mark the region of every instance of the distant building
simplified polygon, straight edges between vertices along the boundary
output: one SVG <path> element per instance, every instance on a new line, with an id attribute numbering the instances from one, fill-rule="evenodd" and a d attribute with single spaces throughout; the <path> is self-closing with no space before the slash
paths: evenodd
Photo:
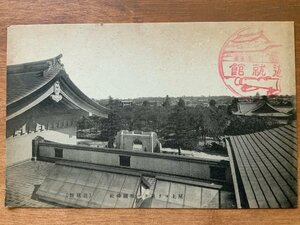
<path id="1" fill-rule="evenodd" d="M 280 124 L 287 124 L 291 115 L 292 110 L 293 112 L 293 107 L 287 108 L 279 107 L 275 107 L 266 101 L 261 100 L 263 101 L 253 102 L 239 102 L 237 106 L 237 111 L 232 113 L 241 116 L 255 116 L 274 119 L 275 120 Z"/>
<path id="2" fill-rule="evenodd" d="M 198 105 L 197 101 L 187 100 L 185 100 L 185 105 L 189 107 L 196 107 Z"/>
<path id="3" fill-rule="evenodd" d="M 121 101 L 122 107 L 129 107 L 133 105 L 133 101 L 129 100 L 123 100 Z"/>
<path id="4" fill-rule="evenodd" d="M 161 106 L 162 104 L 162 102 L 158 101 L 149 101 L 149 106 L 156 107 L 157 106 Z"/>
<path id="5" fill-rule="evenodd" d="M 197 105 L 199 105 L 205 107 L 209 107 L 209 102 L 206 100 L 198 100 Z"/>
<path id="6" fill-rule="evenodd" d="M 45 60 L 15 65 L 11 65 L 7 67 L 7 115 L 6 119 L 7 125 L 6 139 L 7 155 L 7 165 L 11 165 L 31 158 L 32 154 L 32 141 L 35 137 L 40 136 L 52 141 L 69 144 L 76 144 L 76 132 L 77 120 L 83 115 L 87 116 L 93 114 L 102 117 L 107 117 L 108 110 L 90 99 L 84 94 L 80 90 L 70 79 L 63 66 L 60 61 L 61 55 L 57 57 Z"/>

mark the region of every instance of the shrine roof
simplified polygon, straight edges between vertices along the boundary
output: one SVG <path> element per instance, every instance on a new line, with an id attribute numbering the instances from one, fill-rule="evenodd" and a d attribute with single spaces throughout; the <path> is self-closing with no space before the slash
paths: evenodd
<path id="1" fill-rule="evenodd" d="M 62 56 L 60 55 L 53 58 L 41 61 L 7 66 L 7 106 L 25 97 L 40 88 L 47 83 L 57 76 L 60 71 L 59 69 L 50 73 L 46 73 L 50 66 L 50 64 L 58 66 L 57 64 Z M 62 65 L 60 63 L 61 67 L 62 69 Z"/>
<path id="2" fill-rule="evenodd" d="M 245 102 L 247 103 L 242 102 L 238 103 L 238 111 L 233 113 L 236 115 L 252 116 L 254 115 L 259 116 L 263 116 L 282 117 L 286 117 L 291 116 L 287 113 L 291 111 L 291 108 L 289 111 L 285 109 L 281 109 L 280 107 L 274 107 L 269 103 L 265 101 L 260 101 L 258 102 L 249 102 L 251 103 Z"/>
<path id="3" fill-rule="evenodd" d="M 54 89 L 53 89 L 55 82 L 59 82 L 61 95 L 68 101 L 72 103 L 75 108 L 79 108 L 92 114 L 104 117 L 107 117 L 108 109 L 92 100 L 83 93 L 71 80 L 65 70 L 63 65 L 60 61 L 62 55 L 55 56 L 56 57 L 40 61 L 7 66 L 7 115 L 10 116 L 8 119 L 23 112 L 26 106 L 26 111 L 46 98 L 54 94 Z"/>

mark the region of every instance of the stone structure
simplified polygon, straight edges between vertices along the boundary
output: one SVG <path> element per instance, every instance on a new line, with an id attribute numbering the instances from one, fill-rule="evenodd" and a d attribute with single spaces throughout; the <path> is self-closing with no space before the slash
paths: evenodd
<path id="1" fill-rule="evenodd" d="M 116 140 L 116 147 L 119 149 L 129 150 L 133 150 L 133 147 L 135 143 L 140 143 L 142 146 L 142 151 L 147 152 L 160 152 L 161 147 L 161 143 L 159 141 L 156 133 L 155 132 L 151 132 L 133 131 L 122 130 L 117 133 Z"/>

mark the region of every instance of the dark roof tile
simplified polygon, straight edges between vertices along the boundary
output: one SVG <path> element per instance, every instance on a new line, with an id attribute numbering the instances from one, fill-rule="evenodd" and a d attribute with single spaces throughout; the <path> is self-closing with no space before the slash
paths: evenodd
<path id="1" fill-rule="evenodd" d="M 227 147 L 233 156 L 229 158 L 233 163 L 230 165 L 236 165 L 235 170 L 239 171 L 241 178 L 241 183 L 238 185 L 243 185 L 248 203 L 250 208 L 267 208 L 265 207 L 275 208 L 282 207 L 280 208 L 297 207 L 297 156 L 296 131 L 294 126 L 287 126 L 246 135 L 232 136 L 227 139 Z"/>
<path id="2" fill-rule="evenodd" d="M 27 96 L 40 88 L 46 84 L 54 78 L 57 74 L 53 74 L 49 76 L 43 76 L 43 72 L 39 71 L 39 72 L 30 73 L 26 73 L 22 74 L 23 73 L 15 74 L 8 74 L 7 79 L 7 105 L 8 105 L 21 99 Z"/>
<path id="3" fill-rule="evenodd" d="M 15 65 L 11 65 L 7 66 L 7 106 L 25 97 L 34 92 L 46 84 L 58 75 L 63 66 L 60 62 L 61 55 L 54 58 L 36 62 L 33 62 Z"/>
<path id="4" fill-rule="evenodd" d="M 9 119 L 13 118 L 24 108 L 25 108 L 38 97 L 47 91 L 52 87 L 54 81 L 59 81 L 64 95 L 75 107 L 79 107 L 85 111 L 102 117 L 107 117 L 108 109 L 100 105 L 86 96 L 70 79 L 60 62 L 61 55 L 54 58 L 46 60 L 16 65 L 11 65 L 7 67 L 7 114 Z M 37 105 L 40 102 L 36 102 Z"/>

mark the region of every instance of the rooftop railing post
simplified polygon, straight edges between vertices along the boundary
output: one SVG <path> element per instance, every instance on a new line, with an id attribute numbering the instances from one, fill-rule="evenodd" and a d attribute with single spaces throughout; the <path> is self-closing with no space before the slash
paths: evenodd
<path id="1" fill-rule="evenodd" d="M 35 137 L 32 141 L 32 159 L 30 160 L 35 161 L 36 161 L 38 157 L 38 155 L 39 143 L 44 142 L 44 138 L 40 136 Z"/>
<path id="2" fill-rule="evenodd" d="M 217 192 L 219 192 L 219 197 L 218 195 L 219 199 L 219 208 L 222 208 L 221 203 L 221 189 Z"/>

